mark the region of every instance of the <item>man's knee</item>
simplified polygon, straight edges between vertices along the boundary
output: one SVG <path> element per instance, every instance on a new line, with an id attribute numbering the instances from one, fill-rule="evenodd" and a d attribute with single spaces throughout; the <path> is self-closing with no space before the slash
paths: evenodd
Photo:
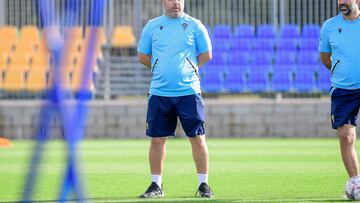
<path id="1" fill-rule="evenodd" d="M 203 135 L 199 136 L 197 136 L 195 137 L 189 138 L 193 146 L 198 147 L 202 147 L 206 146 L 205 136 Z"/>
<path id="2" fill-rule="evenodd" d="M 166 139 L 167 138 L 152 138 L 151 141 L 151 147 L 160 148 L 161 148 L 165 145 Z"/>
<path id="3" fill-rule="evenodd" d="M 338 128 L 338 132 L 340 141 L 342 144 L 354 144 L 355 142 L 355 131 L 353 126 L 345 125 L 343 126 Z"/>

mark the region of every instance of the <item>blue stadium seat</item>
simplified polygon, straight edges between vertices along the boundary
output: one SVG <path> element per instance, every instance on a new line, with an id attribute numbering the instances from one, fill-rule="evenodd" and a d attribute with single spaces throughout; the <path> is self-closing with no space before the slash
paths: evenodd
<path id="1" fill-rule="evenodd" d="M 320 26 L 315 24 L 307 24 L 309 25 L 304 25 L 302 31 L 302 37 L 305 38 L 312 38 L 319 39 L 320 33 Z"/>
<path id="2" fill-rule="evenodd" d="M 253 71 L 256 69 L 252 68 L 251 72 L 249 72 L 246 86 L 248 91 L 253 92 L 264 92 L 269 90 L 268 77 L 268 72 L 262 71 Z"/>
<path id="3" fill-rule="evenodd" d="M 215 38 L 212 42 L 213 47 L 214 51 L 226 51 L 230 50 L 231 43 L 232 43 L 230 39 L 224 38 Z"/>
<path id="4" fill-rule="evenodd" d="M 253 53 L 253 58 L 251 60 L 253 65 L 271 65 L 273 60 L 273 52 L 253 52 L 254 54 Z"/>
<path id="5" fill-rule="evenodd" d="M 277 52 L 275 56 L 275 64 L 280 65 L 294 65 L 296 62 L 296 56 L 295 52 L 291 52 L 279 51 L 281 52 Z"/>
<path id="6" fill-rule="evenodd" d="M 228 64 L 235 65 L 249 65 L 251 61 L 250 53 L 249 52 L 241 51 L 232 51 L 234 52 L 229 52 L 228 57 L 229 57 Z"/>
<path id="7" fill-rule="evenodd" d="M 229 39 L 232 38 L 232 30 L 230 25 L 220 24 L 218 25 L 216 25 L 213 30 L 213 35 L 215 39 L 220 38 L 225 38 Z"/>
<path id="8" fill-rule="evenodd" d="M 231 43 L 232 44 L 231 49 L 237 51 L 248 51 L 248 52 L 252 50 L 253 42 L 254 40 L 251 38 L 244 38 L 240 39 L 233 39 Z"/>
<path id="9" fill-rule="evenodd" d="M 318 65 L 319 63 L 319 53 L 314 51 L 301 51 L 303 52 L 299 52 L 298 55 L 297 60 L 298 64 L 305 65 Z"/>
<path id="10" fill-rule="evenodd" d="M 330 70 L 322 66 L 319 68 L 318 75 L 318 82 L 317 80 L 318 89 L 323 92 L 329 92 L 331 85 L 330 76 Z"/>
<path id="11" fill-rule="evenodd" d="M 281 38 L 279 41 L 278 46 L 277 44 L 278 51 L 297 51 L 298 49 L 298 39 L 285 38 Z"/>
<path id="12" fill-rule="evenodd" d="M 279 71 L 274 71 L 272 75 L 271 88 L 274 91 L 281 92 L 285 92 L 290 90 L 293 88 L 292 73 L 293 72 L 287 71 L 283 71 L 277 70 Z"/>
<path id="13" fill-rule="evenodd" d="M 235 27 L 234 38 L 254 38 L 255 34 L 254 33 L 254 27 L 251 25 L 246 24 L 243 24 L 239 25 Z"/>
<path id="14" fill-rule="evenodd" d="M 220 65 L 227 64 L 227 53 L 229 52 L 225 51 L 220 51 L 214 50 L 212 56 L 212 60 L 207 64 L 216 65 Z"/>
<path id="15" fill-rule="evenodd" d="M 222 72 L 216 71 L 206 70 L 204 74 L 201 79 L 201 86 L 204 92 L 211 93 L 216 93 L 221 91 L 222 89 Z"/>
<path id="16" fill-rule="evenodd" d="M 280 38 L 299 38 L 300 36 L 300 30 L 298 25 L 292 24 L 285 24 L 281 26 L 280 31 Z"/>
<path id="17" fill-rule="evenodd" d="M 271 38 L 268 39 L 264 38 L 256 38 L 253 43 L 254 45 L 254 50 L 257 51 L 267 51 L 274 52 L 275 48 L 276 40 Z"/>
<path id="18" fill-rule="evenodd" d="M 300 51 L 317 51 L 318 49 L 319 43 L 319 39 L 315 38 L 301 38 L 300 41 L 299 45 Z"/>
<path id="19" fill-rule="evenodd" d="M 237 65 L 232 66 L 230 64 L 227 68 L 227 69 L 224 80 L 224 86 L 227 91 L 236 93 L 241 92 L 243 92 L 245 89 L 245 74 L 249 68 L 247 67 L 249 66 Z"/>
<path id="20" fill-rule="evenodd" d="M 315 75 L 313 71 L 303 70 L 305 69 L 301 69 L 296 72 L 294 80 L 294 85 L 295 89 L 299 92 L 310 92 L 314 91 L 315 87 Z"/>
<path id="21" fill-rule="evenodd" d="M 276 37 L 276 29 L 274 25 L 270 24 L 261 24 L 256 27 L 256 34 L 257 38 L 270 38 L 275 39 Z"/>

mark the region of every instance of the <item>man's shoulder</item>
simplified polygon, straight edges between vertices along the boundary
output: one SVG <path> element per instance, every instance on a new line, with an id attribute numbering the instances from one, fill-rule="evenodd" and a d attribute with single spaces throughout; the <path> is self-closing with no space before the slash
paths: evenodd
<path id="1" fill-rule="evenodd" d="M 202 22 L 200 20 L 189 15 L 185 13 L 184 14 L 183 19 L 186 21 L 193 23 L 197 25 L 198 24 Z"/>
<path id="2" fill-rule="evenodd" d="M 339 14 L 335 16 L 326 20 L 323 25 L 323 28 L 327 28 L 337 24 L 341 22 L 342 16 L 342 14 Z"/>
<path id="3" fill-rule="evenodd" d="M 162 23 L 165 19 L 163 15 L 156 17 L 152 19 L 147 22 L 147 26 L 153 27 L 158 25 Z"/>

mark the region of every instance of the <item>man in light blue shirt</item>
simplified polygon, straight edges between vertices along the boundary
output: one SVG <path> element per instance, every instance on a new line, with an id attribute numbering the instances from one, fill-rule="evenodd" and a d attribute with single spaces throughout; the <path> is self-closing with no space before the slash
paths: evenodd
<path id="1" fill-rule="evenodd" d="M 193 157 L 198 174 L 199 184 L 198 190 L 201 197 L 212 197 L 213 193 L 208 185 L 208 151 L 205 139 L 204 118 L 204 104 L 201 96 L 199 76 L 198 71 L 199 67 L 209 61 L 212 56 L 212 49 L 210 40 L 207 32 L 203 24 L 198 20 L 184 13 L 184 0 L 161 0 L 161 3 L 165 10 L 165 14 L 149 21 L 142 32 L 138 47 L 138 53 L 139 61 L 151 70 L 152 76 L 149 93 L 147 119 L 147 127 L 146 134 L 151 137 L 151 143 L 149 155 L 152 182 L 148 189 L 139 197 L 144 198 L 151 198 L 165 196 L 162 187 L 163 162 L 165 158 L 165 150 L 166 138 L 169 136 L 174 136 L 178 117 L 187 136 L 188 136 L 192 146 Z"/>
<path id="2" fill-rule="evenodd" d="M 331 100 L 331 113 L 332 127 L 337 130 L 339 136 L 342 158 L 346 169 L 351 180 L 359 176 L 359 172 L 358 161 L 355 146 L 356 136 L 355 129 L 357 116 L 360 106 L 360 17 L 360 13 L 359 6 L 360 0 L 338 0 L 338 5 L 341 12 L 340 14 L 328 20 L 323 24 L 321 32 L 319 50 L 321 59 L 323 63 L 331 72 L 331 78 L 332 86 L 330 90 Z M 353 199 L 352 194 L 345 194 L 351 199 Z"/>

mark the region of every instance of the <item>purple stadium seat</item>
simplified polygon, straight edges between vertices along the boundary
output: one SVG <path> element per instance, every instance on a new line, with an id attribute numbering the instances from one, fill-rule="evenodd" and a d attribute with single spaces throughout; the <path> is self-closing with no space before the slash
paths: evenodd
<path id="1" fill-rule="evenodd" d="M 226 51 L 230 50 L 230 48 L 232 41 L 230 39 L 224 38 L 217 38 L 215 39 L 214 39 L 212 44 L 213 46 L 214 51 Z"/>
<path id="2" fill-rule="evenodd" d="M 319 53 L 314 51 L 301 51 L 303 52 L 299 52 L 298 55 L 297 60 L 298 64 L 305 65 L 318 65 L 319 63 Z"/>
<path id="3" fill-rule="evenodd" d="M 251 57 L 249 53 L 250 52 L 238 51 L 232 51 L 234 52 L 229 52 L 228 56 L 229 58 L 228 63 L 232 65 L 249 65 L 251 61 Z"/>
<path id="4" fill-rule="evenodd" d="M 214 65 L 222 65 L 227 64 L 227 53 L 229 52 L 225 51 L 220 51 L 214 50 L 212 55 L 212 59 L 209 63 L 209 64 Z"/>
<path id="5" fill-rule="evenodd" d="M 315 85 L 315 72 L 302 69 L 300 69 L 295 73 L 294 84 L 295 89 L 299 92 L 310 92 L 314 91 Z"/>
<path id="6" fill-rule="evenodd" d="M 232 32 L 231 27 L 230 25 L 220 24 L 218 25 L 216 25 L 213 30 L 213 35 L 215 39 L 221 38 L 225 38 L 230 39 L 232 36 Z"/>
<path id="7" fill-rule="evenodd" d="M 275 39 L 276 37 L 276 29 L 274 25 L 268 24 L 260 24 L 262 25 L 258 25 L 256 29 L 257 37 L 258 38 L 270 38 Z"/>
<path id="8" fill-rule="evenodd" d="M 234 38 L 254 38 L 255 34 L 254 36 L 254 27 L 251 25 L 246 24 L 243 24 L 239 25 L 235 27 Z"/>
<path id="9" fill-rule="evenodd" d="M 294 65 L 296 62 L 296 57 L 295 52 L 277 52 L 275 56 L 275 64 L 280 65 Z"/>
<path id="10" fill-rule="evenodd" d="M 281 38 L 279 42 L 277 47 L 278 49 L 278 51 L 297 51 L 298 49 L 298 41 L 297 39 L 287 38 Z"/>
<path id="11" fill-rule="evenodd" d="M 232 40 L 232 44 L 231 49 L 237 51 L 250 51 L 252 50 L 253 42 L 254 40 L 251 38 L 243 38 L 241 39 L 234 39 Z"/>
<path id="12" fill-rule="evenodd" d="M 201 86 L 204 92 L 211 93 L 216 93 L 221 91 L 222 87 L 222 72 L 209 70 L 206 70 L 206 71 L 202 77 L 201 80 Z"/>
<path id="13" fill-rule="evenodd" d="M 299 38 L 300 36 L 300 30 L 298 25 L 292 24 L 284 24 L 286 25 L 282 25 L 280 29 L 280 38 Z"/>
<path id="14" fill-rule="evenodd" d="M 274 52 L 275 44 L 275 39 L 269 38 L 268 39 L 264 38 L 256 38 L 253 43 L 254 45 L 254 50 L 257 51 L 265 51 Z"/>
<path id="15" fill-rule="evenodd" d="M 292 76 L 292 72 L 288 71 L 276 71 L 274 70 L 271 83 L 271 89 L 274 91 L 285 92 L 291 90 L 293 86 Z"/>
<path id="16" fill-rule="evenodd" d="M 302 31 L 302 38 L 313 38 L 318 39 L 320 35 L 320 26 L 315 24 L 307 24 L 309 25 L 304 25 Z"/>
<path id="17" fill-rule="evenodd" d="M 245 90 L 245 72 L 249 69 L 248 66 L 238 65 L 231 66 L 230 64 L 227 69 L 226 76 L 224 79 L 224 88 L 230 92 L 241 92 Z"/>
<path id="18" fill-rule="evenodd" d="M 273 52 L 252 52 L 254 53 L 252 59 L 252 61 L 251 59 L 253 65 L 271 65 L 273 60 L 273 55 L 272 57 Z"/>
<path id="19" fill-rule="evenodd" d="M 316 51 L 317 53 L 319 44 L 319 39 L 317 38 L 301 38 L 300 41 L 299 45 L 300 51 Z"/>
<path id="20" fill-rule="evenodd" d="M 325 92 L 329 92 L 331 85 L 330 76 L 331 76 L 330 72 L 331 71 L 326 68 L 322 66 L 319 68 L 317 84 L 319 90 Z"/>
<path id="21" fill-rule="evenodd" d="M 268 79 L 268 72 L 266 71 L 253 71 L 257 69 L 258 68 L 252 68 L 252 69 L 248 76 L 247 83 L 247 89 L 251 92 L 264 92 L 269 90 Z"/>

